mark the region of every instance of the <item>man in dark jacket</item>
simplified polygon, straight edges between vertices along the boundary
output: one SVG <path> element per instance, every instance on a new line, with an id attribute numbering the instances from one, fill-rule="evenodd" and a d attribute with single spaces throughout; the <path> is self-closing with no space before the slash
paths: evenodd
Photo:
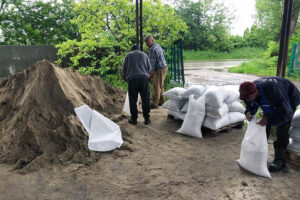
<path id="1" fill-rule="evenodd" d="M 245 82 L 240 85 L 240 99 L 244 101 L 246 105 L 246 110 L 245 112 L 247 120 L 251 121 L 253 114 L 254 116 L 260 106 L 262 108 L 263 114 L 261 114 L 261 120 L 257 123 L 263 126 L 266 125 L 267 138 L 269 137 L 271 128 L 273 126 L 277 126 L 276 131 L 277 141 L 274 142 L 274 146 L 275 158 L 273 162 L 269 165 L 269 172 L 277 172 L 285 167 L 285 162 L 284 158 L 286 149 L 289 142 L 289 136 L 288 132 L 291 124 L 291 121 L 297 106 L 300 104 L 300 95 L 299 91 L 293 83 L 288 80 L 284 78 L 278 77 L 264 77 L 266 78 L 261 78 L 252 82 Z"/>
<path id="2" fill-rule="evenodd" d="M 150 95 L 148 79 L 151 68 L 150 62 L 147 55 L 139 50 L 139 47 L 136 45 L 132 45 L 131 52 L 126 55 L 123 65 L 122 70 L 122 74 L 124 79 L 128 81 L 128 87 L 129 101 L 131 117 L 132 118 L 127 121 L 132 124 L 137 124 L 138 113 L 137 106 L 138 92 L 140 94 L 142 101 L 142 107 L 145 125 L 150 123 Z"/>

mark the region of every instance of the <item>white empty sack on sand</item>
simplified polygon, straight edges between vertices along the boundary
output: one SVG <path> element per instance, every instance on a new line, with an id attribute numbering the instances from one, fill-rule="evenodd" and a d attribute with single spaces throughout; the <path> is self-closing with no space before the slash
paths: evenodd
<path id="1" fill-rule="evenodd" d="M 268 170 L 267 164 L 268 156 L 268 146 L 266 132 L 266 126 L 262 126 L 257 124 L 257 120 L 255 116 L 249 123 L 243 140 L 242 142 L 240 154 L 240 158 L 238 161 L 239 165 L 245 169 L 255 174 L 266 177 L 271 178 L 271 176 Z"/>
<path id="2" fill-rule="evenodd" d="M 188 110 L 183 123 L 181 127 L 177 132 L 183 134 L 188 135 L 193 137 L 202 138 L 202 134 L 201 129 L 202 124 L 205 114 L 205 98 L 204 96 L 197 99 L 193 99 L 195 98 L 192 96 L 190 96 L 189 101 L 189 105 Z"/>
<path id="3" fill-rule="evenodd" d="M 124 103 L 123 110 L 122 111 L 130 115 L 130 111 L 129 100 L 129 96 L 127 91 L 126 98 Z M 137 107 L 139 103 L 141 99 L 141 98 L 140 94 L 138 94 Z"/>
<path id="4" fill-rule="evenodd" d="M 123 142 L 120 128 L 117 124 L 112 121 L 96 111 L 91 109 L 88 105 L 84 105 L 74 109 L 77 116 L 89 134 L 88 147 L 90 150 L 106 152 L 104 151 L 110 151 L 121 146 Z"/>
<path id="5" fill-rule="evenodd" d="M 90 132 L 90 128 L 92 116 L 92 109 L 90 107 L 86 105 L 82 105 L 82 106 L 75 108 L 74 110 L 77 116 L 85 129 L 88 133 Z"/>

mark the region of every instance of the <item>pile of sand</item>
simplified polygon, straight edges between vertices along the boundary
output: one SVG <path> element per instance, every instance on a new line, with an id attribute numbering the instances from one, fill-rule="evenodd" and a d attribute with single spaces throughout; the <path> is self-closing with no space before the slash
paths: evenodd
<path id="1" fill-rule="evenodd" d="M 75 113 L 74 108 L 85 104 L 105 115 L 110 118 L 115 118 L 120 115 L 125 97 L 125 92 L 117 89 L 105 83 L 101 78 L 83 75 L 69 69 L 62 69 L 46 61 L 42 61 L 35 64 L 24 71 L 15 75 L 9 79 L 0 81 L 0 162 L 12 164 L 16 164 L 16 169 L 33 170 L 43 166 L 47 163 L 53 163 L 69 161 L 84 163 L 90 163 L 99 159 L 100 153 L 89 151 L 87 146 L 88 136 Z"/>

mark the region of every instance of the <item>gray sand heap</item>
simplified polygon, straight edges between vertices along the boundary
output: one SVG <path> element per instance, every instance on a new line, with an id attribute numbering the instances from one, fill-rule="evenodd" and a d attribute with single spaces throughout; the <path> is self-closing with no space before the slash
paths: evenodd
<path id="1" fill-rule="evenodd" d="M 101 78 L 83 75 L 69 69 L 62 69 L 46 61 L 42 61 L 35 64 L 21 73 L 16 74 L 10 78 L 0 82 L 0 163 L 16 164 L 15 169 L 34 170 L 44 166 L 48 163 L 53 163 L 69 161 L 84 163 L 91 163 L 99 159 L 100 153 L 89 151 L 87 145 L 88 137 L 87 133 L 76 116 L 73 108 L 86 104 L 109 118 L 113 118 L 120 115 L 124 100 L 124 92 L 117 89 L 105 83 Z"/>

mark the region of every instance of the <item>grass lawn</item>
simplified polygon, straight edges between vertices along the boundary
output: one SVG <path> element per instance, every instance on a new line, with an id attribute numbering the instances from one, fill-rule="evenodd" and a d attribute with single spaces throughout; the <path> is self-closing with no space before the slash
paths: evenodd
<path id="1" fill-rule="evenodd" d="M 209 50 L 205 51 L 201 51 L 185 50 L 183 52 L 184 61 L 187 62 L 195 61 L 210 60 L 214 60 L 233 59 L 247 59 L 258 58 L 262 57 L 264 52 L 265 52 L 265 49 L 259 48 L 255 48 L 247 47 L 245 48 L 233 49 L 230 53 L 226 52 L 220 52 Z"/>

